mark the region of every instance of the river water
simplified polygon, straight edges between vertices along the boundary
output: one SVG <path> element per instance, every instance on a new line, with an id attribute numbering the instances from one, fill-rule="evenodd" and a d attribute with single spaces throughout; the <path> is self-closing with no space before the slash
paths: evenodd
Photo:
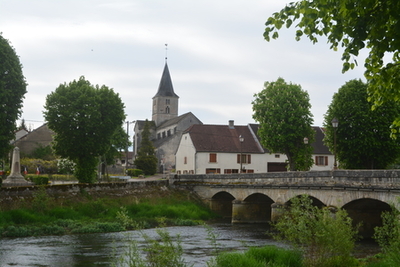
<path id="1" fill-rule="evenodd" d="M 115 257 L 120 257 L 126 249 L 132 239 L 137 241 L 140 249 L 146 245 L 143 236 L 145 234 L 152 238 L 159 237 L 154 228 L 140 231 L 134 231 L 115 233 L 88 234 L 18 238 L 4 238 L 0 239 L 0 266 L 37 267 L 51 266 L 52 267 L 80 267 L 103 266 L 110 266 Z M 247 246 L 254 246 L 275 245 L 283 247 L 286 246 L 269 238 L 266 234 L 268 229 L 266 225 L 233 225 L 228 223 L 210 224 L 212 231 L 217 237 L 216 241 L 219 248 L 225 251 L 240 251 L 245 250 Z M 203 226 L 196 226 L 184 227 L 171 227 L 165 228 L 170 234 L 170 236 L 176 238 L 179 234 L 184 253 L 184 257 L 186 262 L 196 267 L 202 267 L 207 266 L 207 261 L 211 260 L 214 247 L 210 241 L 207 229 Z M 375 252 L 376 246 L 371 249 Z"/>

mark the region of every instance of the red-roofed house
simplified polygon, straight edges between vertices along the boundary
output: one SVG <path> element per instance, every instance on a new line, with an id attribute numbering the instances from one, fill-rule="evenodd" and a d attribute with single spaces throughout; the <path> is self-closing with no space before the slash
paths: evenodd
<path id="1" fill-rule="evenodd" d="M 212 125 L 196 124 L 187 129 L 183 134 L 176 153 L 176 169 L 177 173 L 201 174 L 214 173 L 228 174 L 231 173 L 239 173 L 242 165 L 242 173 L 259 173 L 279 171 L 286 171 L 287 159 L 286 155 L 279 153 L 271 153 L 267 150 L 263 148 L 257 135 L 258 128 L 258 124 L 250 124 L 246 126 L 235 126 L 233 121 L 229 121 L 229 125 Z M 333 168 L 333 156 L 322 142 L 323 133 L 320 127 L 313 127 L 316 132 L 316 139 L 315 143 L 311 144 L 314 148 L 314 157 L 317 161 L 310 170 L 329 170 Z"/>

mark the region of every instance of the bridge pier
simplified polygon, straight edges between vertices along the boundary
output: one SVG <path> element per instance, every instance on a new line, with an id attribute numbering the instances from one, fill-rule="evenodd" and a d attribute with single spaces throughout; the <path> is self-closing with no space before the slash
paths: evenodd
<path id="1" fill-rule="evenodd" d="M 271 222 L 277 222 L 280 217 L 284 214 L 285 210 L 285 204 L 281 202 L 276 202 L 271 205 Z"/>
<path id="2" fill-rule="evenodd" d="M 232 223 L 266 223 L 270 221 L 270 209 L 266 206 L 264 202 L 249 202 L 237 200 L 232 201 Z"/>

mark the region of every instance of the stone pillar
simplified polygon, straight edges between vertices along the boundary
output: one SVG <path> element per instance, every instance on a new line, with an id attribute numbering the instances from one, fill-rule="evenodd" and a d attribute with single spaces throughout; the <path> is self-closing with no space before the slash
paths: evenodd
<path id="1" fill-rule="evenodd" d="M 285 211 L 285 207 L 284 203 L 278 202 L 276 202 L 271 205 L 271 222 L 275 222 L 282 216 Z"/>
<path id="2" fill-rule="evenodd" d="M 3 182 L 3 184 L 8 185 L 30 185 L 31 183 L 25 180 L 25 178 L 21 175 L 20 160 L 20 152 L 18 147 L 15 147 L 13 151 L 11 170 L 11 171 L 10 175 Z"/>

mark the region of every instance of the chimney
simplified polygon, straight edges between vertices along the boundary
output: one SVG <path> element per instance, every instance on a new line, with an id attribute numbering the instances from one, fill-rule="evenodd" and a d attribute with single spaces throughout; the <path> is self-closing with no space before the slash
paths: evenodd
<path id="1" fill-rule="evenodd" d="M 235 128 L 234 125 L 234 120 L 229 120 L 229 129 L 234 129 Z"/>

